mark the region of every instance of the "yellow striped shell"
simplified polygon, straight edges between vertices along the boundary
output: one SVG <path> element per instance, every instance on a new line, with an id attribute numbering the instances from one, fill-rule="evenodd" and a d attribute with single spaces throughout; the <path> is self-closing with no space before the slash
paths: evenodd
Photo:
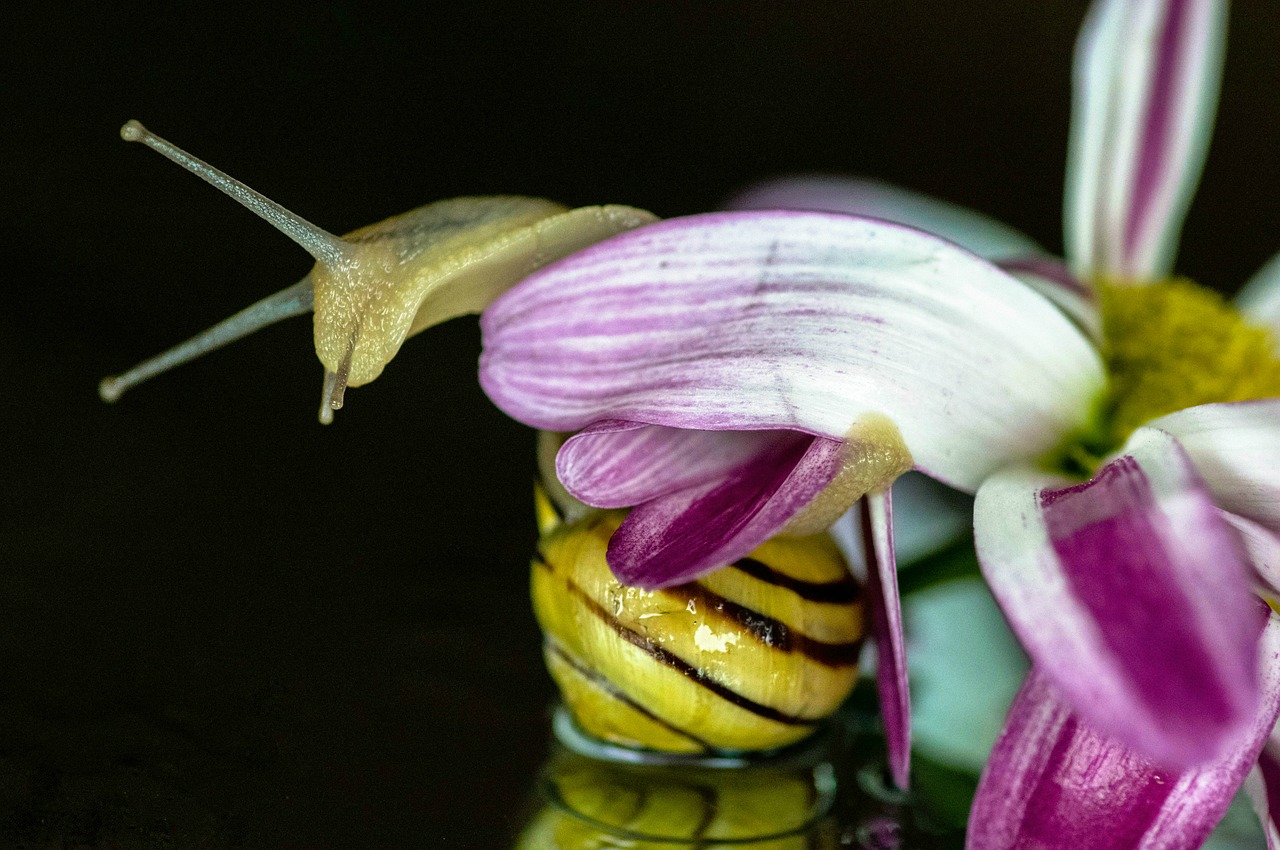
<path id="1" fill-rule="evenodd" d="M 839 551 L 827 535 L 774 538 L 743 559 L 689 584 L 655 591 L 624 586 L 614 578 L 605 561 L 606 544 L 625 514 L 615 511 L 594 513 L 544 532 L 533 566 L 531 584 L 534 611 L 543 630 L 545 660 L 571 714 L 585 733 L 609 743 L 676 753 L 771 750 L 803 739 L 839 706 L 854 685 L 864 625 L 860 593 Z"/>

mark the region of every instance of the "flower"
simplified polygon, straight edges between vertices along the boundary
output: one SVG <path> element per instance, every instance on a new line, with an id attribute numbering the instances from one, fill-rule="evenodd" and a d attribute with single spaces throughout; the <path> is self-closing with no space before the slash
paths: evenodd
<path id="1" fill-rule="evenodd" d="M 970 830 L 975 848 L 1097 842 L 1104 827 L 1118 846 L 1195 846 L 1207 833 L 1257 757 L 1280 709 L 1276 634 L 1249 588 L 1273 580 L 1280 560 L 1280 381 L 1272 338 L 1192 283 L 1167 280 L 1182 222 L 1208 146 L 1224 41 L 1225 4 L 1214 0 L 1096 0 L 1080 37 L 1066 199 L 1066 268 L 1042 254 L 1028 239 L 973 214 L 868 182 L 787 184 L 759 191 L 744 205 L 845 211 L 751 210 L 669 220 L 610 239 L 532 275 L 496 301 L 482 316 L 481 383 L 499 408 L 537 428 L 576 432 L 560 451 L 556 470 L 570 492 L 590 505 L 634 508 L 610 545 L 610 564 L 622 580 L 648 587 L 684 581 L 737 557 L 772 534 L 821 527 L 856 501 L 870 530 L 869 577 L 882 590 L 876 636 L 889 653 L 880 673 L 894 772 L 905 783 L 908 722 L 893 563 L 890 483 L 908 467 L 975 494 L 975 534 L 984 574 L 1034 664 L 986 772 Z M 1279 260 L 1246 289 L 1249 314 L 1264 323 L 1280 316 Z"/>

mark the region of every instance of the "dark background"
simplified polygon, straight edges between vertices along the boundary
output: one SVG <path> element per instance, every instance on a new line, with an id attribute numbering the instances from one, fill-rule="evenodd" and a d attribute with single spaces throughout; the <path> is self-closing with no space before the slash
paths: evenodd
<path id="1" fill-rule="evenodd" d="M 132 117 L 322 226 L 339 233 L 438 198 L 481 193 L 529 193 L 573 204 L 628 203 L 669 216 L 709 210 L 746 182 L 778 173 L 813 170 L 872 174 L 990 212 L 1058 250 L 1071 47 L 1085 3 L 1008 0 L 716 2 L 534 2 L 261 4 L 241 9 L 8 7 L 1 96 L 7 102 L 3 159 L 4 305 L 0 310 L 4 510 L 0 511 L 0 846 L 504 847 L 528 811 L 532 778 L 546 747 L 546 707 L 551 697 L 526 599 L 532 434 L 490 407 L 473 380 L 479 345 L 474 319 L 459 320 L 410 341 L 378 382 L 353 391 L 332 428 L 315 424 L 321 377 L 305 319 L 288 322 L 135 390 L 113 407 L 98 402 L 95 383 L 306 274 L 310 259 L 264 223 L 150 151 L 120 142 L 117 127 Z M 1184 272 L 1230 292 L 1280 244 L 1280 5 L 1237 2 L 1218 130 L 1181 254 Z"/>

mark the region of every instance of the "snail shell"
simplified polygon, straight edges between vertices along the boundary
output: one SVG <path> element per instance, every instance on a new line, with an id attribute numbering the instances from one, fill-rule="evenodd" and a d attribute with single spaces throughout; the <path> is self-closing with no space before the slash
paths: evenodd
<path id="1" fill-rule="evenodd" d="M 596 738 L 624 746 L 691 754 L 775 749 L 805 738 L 843 702 L 855 683 L 864 625 L 861 591 L 829 536 L 776 537 L 743 559 L 690 583 L 655 591 L 623 586 L 610 573 L 605 556 L 608 540 L 626 514 L 612 511 L 595 513 L 544 532 L 532 570 L 533 608 L 544 633 L 544 658 L 568 709 L 583 731 Z"/>

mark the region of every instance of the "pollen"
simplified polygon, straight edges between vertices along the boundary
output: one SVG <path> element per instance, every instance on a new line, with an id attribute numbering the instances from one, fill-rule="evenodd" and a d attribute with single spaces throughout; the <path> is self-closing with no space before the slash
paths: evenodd
<path id="1" fill-rule="evenodd" d="M 1151 419 L 1194 405 L 1280 396 L 1280 366 L 1275 339 L 1269 331 L 1251 325 L 1219 295 L 1186 279 L 1176 278 L 1145 286 L 1103 285 L 1099 287 L 1103 321 L 1103 354 L 1110 377 L 1105 416 L 1111 445 L 1119 446 L 1135 429 Z"/>

